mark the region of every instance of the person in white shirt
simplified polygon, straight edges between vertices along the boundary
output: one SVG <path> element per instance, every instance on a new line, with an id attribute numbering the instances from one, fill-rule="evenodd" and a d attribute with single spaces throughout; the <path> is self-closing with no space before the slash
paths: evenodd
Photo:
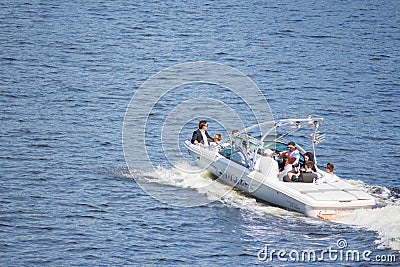
<path id="1" fill-rule="evenodd" d="M 270 149 L 265 149 L 262 155 L 263 156 L 258 157 L 254 166 L 254 169 L 258 171 L 264 175 L 268 176 L 268 177 L 273 179 L 279 181 L 278 177 L 279 171 L 278 163 L 277 162 L 273 157 L 273 151 Z"/>
<path id="2" fill-rule="evenodd" d="M 210 143 L 210 147 L 215 149 L 218 150 L 225 148 L 231 144 L 227 142 L 222 142 L 222 134 L 217 133 L 215 134 L 214 135 L 213 142 Z"/>
<path id="3" fill-rule="evenodd" d="M 285 166 L 289 165 L 290 164 L 295 165 L 299 163 L 300 157 L 300 152 L 297 150 L 295 142 L 291 141 L 292 142 L 289 142 L 287 147 L 288 149 L 288 151 L 281 152 L 280 154 L 280 158 L 282 158 L 286 159 Z"/>
<path id="4" fill-rule="evenodd" d="M 318 184 L 323 183 L 330 183 L 335 182 L 340 180 L 340 178 L 336 176 L 333 172 L 334 168 L 334 164 L 330 163 L 328 163 L 326 167 L 326 174 L 320 178 L 316 180 L 317 185 Z"/>
<path id="5" fill-rule="evenodd" d="M 192 138 L 191 141 L 192 144 L 199 145 L 201 144 L 207 147 L 209 146 L 210 142 L 214 141 L 213 140 L 210 136 L 207 131 L 208 125 L 206 120 L 201 120 L 199 123 L 199 129 L 193 132 Z"/>

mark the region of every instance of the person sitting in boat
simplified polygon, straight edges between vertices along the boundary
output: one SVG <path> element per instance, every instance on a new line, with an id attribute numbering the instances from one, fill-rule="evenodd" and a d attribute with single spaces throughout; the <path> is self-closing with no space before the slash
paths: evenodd
<path id="1" fill-rule="evenodd" d="M 214 137 L 213 139 L 214 143 L 219 144 L 221 143 L 222 139 L 222 135 L 218 133 L 217 133 L 213 135 L 215 136 Z"/>
<path id="2" fill-rule="evenodd" d="M 270 149 L 265 149 L 260 157 L 258 157 L 254 165 L 254 169 L 267 176 L 279 181 L 278 177 L 279 171 L 278 163 L 277 162 L 273 157 L 273 151 Z"/>
<path id="3" fill-rule="evenodd" d="M 315 165 L 313 161 L 310 160 L 306 162 L 305 166 L 305 170 L 302 172 L 301 173 L 299 177 L 298 182 L 311 183 L 312 183 L 318 178 L 318 174 L 312 170 Z"/>
<path id="4" fill-rule="evenodd" d="M 296 180 L 298 180 L 298 178 L 300 175 L 301 174 L 300 169 L 298 164 L 292 164 L 292 169 L 290 170 L 287 169 L 291 166 L 287 166 L 285 169 L 286 173 L 283 177 L 283 181 L 286 182 L 292 182 Z M 283 174 L 284 173 L 280 174 L 283 175 Z"/>
<path id="5" fill-rule="evenodd" d="M 316 178 L 317 180 L 318 176 L 315 172 L 312 171 L 312 167 L 314 166 L 314 162 L 310 161 L 307 161 L 305 165 L 305 169 L 306 170 L 302 171 L 298 168 L 298 165 L 293 165 L 294 167 L 294 172 L 290 172 L 286 175 L 283 177 L 283 181 L 286 182 L 296 182 L 313 183 Z"/>
<path id="6" fill-rule="evenodd" d="M 314 163 L 312 169 L 313 172 L 317 172 L 314 160 L 314 154 L 311 152 L 306 152 L 304 155 L 304 164 L 303 162 L 301 170 L 304 171 L 305 171 L 306 166 L 306 162 L 308 161 L 312 161 Z"/>
<path id="7" fill-rule="evenodd" d="M 231 133 L 232 137 L 235 137 L 239 132 L 239 130 L 235 129 L 234 130 L 233 129 Z"/>
<path id="8" fill-rule="evenodd" d="M 295 142 L 291 141 L 292 142 L 289 142 L 287 146 L 288 150 L 288 151 L 281 152 L 280 157 L 286 159 L 285 166 L 289 165 L 290 164 L 298 164 L 300 159 L 300 152 L 297 150 Z"/>
<path id="9" fill-rule="evenodd" d="M 192 138 L 191 141 L 192 144 L 199 145 L 201 144 L 207 147 L 209 146 L 209 143 L 213 141 L 213 140 L 207 131 L 208 126 L 206 120 L 201 120 L 199 123 L 199 129 L 193 132 Z"/>
<path id="10" fill-rule="evenodd" d="M 227 142 L 223 142 L 222 139 L 222 134 L 217 133 L 215 134 L 214 135 L 213 142 L 210 143 L 210 146 L 215 148 L 219 150 L 220 149 L 226 148 L 226 147 L 230 145 L 231 144 Z"/>
<path id="11" fill-rule="evenodd" d="M 288 151 L 284 151 L 279 154 L 280 161 L 279 165 L 281 173 L 281 177 L 282 177 L 293 170 L 292 169 L 291 165 L 297 165 L 299 164 L 300 156 L 300 152 L 297 150 L 295 142 L 292 141 L 287 144 Z"/>
<path id="12" fill-rule="evenodd" d="M 326 167 L 326 174 L 320 178 L 316 180 L 317 185 L 318 184 L 323 183 L 329 183 L 336 182 L 340 180 L 340 178 L 333 173 L 334 168 L 334 164 L 330 163 L 328 163 Z"/>

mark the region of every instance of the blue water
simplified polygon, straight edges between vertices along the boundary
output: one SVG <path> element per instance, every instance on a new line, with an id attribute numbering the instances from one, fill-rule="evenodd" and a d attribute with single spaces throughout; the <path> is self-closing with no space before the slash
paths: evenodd
<path id="1" fill-rule="evenodd" d="M 396 254 L 399 263 L 400 238 L 398 165 L 399 161 L 400 77 L 400 5 L 398 1 L 232 1 L 60 1 L 0 2 L 0 11 L 0 266 L 111 265 L 142 266 L 186 266 L 291 265 L 293 262 L 262 262 L 256 255 L 267 244 L 276 249 L 325 249 L 330 246 L 334 247 L 339 238 L 346 238 L 349 249 L 370 250 L 376 255 Z M 368 213 L 354 213 L 349 221 L 341 223 L 326 222 L 254 202 L 252 198 L 235 192 L 212 204 L 190 208 L 176 207 L 158 201 L 142 190 L 137 182 L 146 183 L 154 190 L 173 197 L 189 196 L 196 200 L 210 198 L 210 192 L 201 192 L 194 182 L 205 177 L 183 174 L 162 161 L 157 162 L 170 179 L 166 181 L 143 179 L 152 176 L 139 169 L 131 174 L 126 167 L 121 139 L 125 112 L 133 95 L 146 80 L 165 68 L 191 61 L 211 61 L 234 67 L 250 77 L 264 93 L 275 117 L 282 118 L 315 115 L 326 119 L 321 130 L 328 134 L 326 141 L 319 146 L 320 162 L 335 162 L 336 173 L 376 196 L 383 209 Z M 161 113 L 186 98 L 175 94 L 156 110 Z M 343 262 L 326 261 L 326 265 L 365 266 L 365 262 Z M 152 120 L 150 127 L 163 126 L 163 121 Z M 204 87 L 205 93 L 213 94 L 214 87 Z"/>

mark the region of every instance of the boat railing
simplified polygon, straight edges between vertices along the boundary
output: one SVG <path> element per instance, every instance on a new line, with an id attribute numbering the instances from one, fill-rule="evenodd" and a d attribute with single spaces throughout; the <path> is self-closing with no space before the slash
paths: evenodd
<path id="1" fill-rule="evenodd" d="M 313 118 L 309 117 L 304 119 L 284 119 L 280 120 L 263 122 L 246 128 L 234 134 L 230 140 L 231 144 L 231 155 L 238 151 L 245 151 L 247 155 L 249 155 L 250 160 L 256 158 L 260 151 L 269 148 L 276 150 L 275 144 L 281 142 L 284 138 L 293 134 L 301 128 L 307 128 L 312 129 L 311 142 L 315 165 L 316 163 L 316 159 L 315 146 L 320 143 L 325 139 L 325 135 L 319 133 L 318 130 L 319 125 L 323 122 L 323 118 Z M 269 129 L 261 136 L 260 140 L 253 137 L 248 134 L 252 129 L 266 125 L 270 125 Z M 276 131 L 278 127 L 289 126 L 290 130 L 276 137 Z M 303 153 L 306 151 L 299 145 L 297 145 L 298 149 Z"/>

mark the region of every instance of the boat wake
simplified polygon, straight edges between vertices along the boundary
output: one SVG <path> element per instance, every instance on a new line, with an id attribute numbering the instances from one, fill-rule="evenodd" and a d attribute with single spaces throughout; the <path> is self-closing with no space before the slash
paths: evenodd
<path id="1" fill-rule="evenodd" d="M 209 202 L 218 201 L 229 207 L 239 208 L 242 211 L 247 211 L 259 216 L 270 214 L 279 216 L 300 217 L 304 215 L 258 202 L 254 197 L 233 189 L 229 186 L 217 182 L 212 174 L 206 171 L 199 173 L 197 167 L 189 165 L 188 163 L 181 163 L 172 168 L 158 167 L 154 172 L 145 172 L 138 170 L 134 170 L 120 169 L 118 175 L 127 178 L 134 178 L 136 182 L 154 183 L 161 185 L 166 185 L 175 187 L 192 189 L 201 194 L 206 196 Z M 388 248 L 398 251 L 400 250 L 400 196 L 398 188 L 389 189 L 385 187 L 376 185 L 375 186 L 367 185 L 361 181 L 349 180 L 345 180 L 358 188 L 374 196 L 376 199 L 378 207 L 372 210 L 356 210 L 349 212 L 342 212 L 333 222 L 346 224 L 352 227 L 361 228 L 377 232 L 379 238 L 376 243 L 380 249 Z M 321 220 L 315 220 L 304 217 L 308 223 L 321 223 Z M 183 170 L 191 170 L 187 173 Z"/>
<path id="2" fill-rule="evenodd" d="M 253 197 L 241 191 L 235 189 L 230 186 L 221 183 L 215 180 L 216 178 L 213 174 L 207 171 L 199 172 L 199 168 L 184 162 L 172 168 L 158 167 L 154 172 L 145 172 L 138 170 L 129 170 L 126 168 L 118 170 L 118 175 L 127 178 L 134 178 L 136 182 L 156 183 L 162 185 L 172 186 L 180 188 L 186 188 L 195 190 L 198 193 L 205 195 L 208 199 L 208 203 L 218 201 L 227 206 L 237 208 L 244 211 L 249 211 L 258 215 L 272 214 L 281 215 L 298 214 L 293 212 L 282 209 L 278 207 L 270 206 L 259 202 Z M 190 172 L 186 172 L 182 170 L 190 170 Z"/>
<path id="3" fill-rule="evenodd" d="M 378 245 L 378 248 L 382 249 L 389 248 L 393 250 L 400 251 L 400 206 L 390 204 L 386 206 L 370 210 L 355 210 L 350 213 L 344 214 L 340 214 L 340 217 L 335 221 L 340 223 L 344 223 L 358 228 L 363 228 L 377 232 L 379 239 L 374 242 Z"/>
<path id="4" fill-rule="evenodd" d="M 360 189 L 374 196 L 377 202 L 377 208 L 370 210 L 362 209 L 340 214 L 335 221 L 340 223 L 344 223 L 355 227 L 369 229 L 367 230 L 372 230 L 378 233 L 379 238 L 376 243 L 380 249 L 389 248 L 393 250 L 400 251 L 400 199 L 399 188 L 393 188 L 389 189 L 385 187 L 374 185 L 376 186 L 367 185 L 361 181 L 354 181 L 347 181 Z"/>

